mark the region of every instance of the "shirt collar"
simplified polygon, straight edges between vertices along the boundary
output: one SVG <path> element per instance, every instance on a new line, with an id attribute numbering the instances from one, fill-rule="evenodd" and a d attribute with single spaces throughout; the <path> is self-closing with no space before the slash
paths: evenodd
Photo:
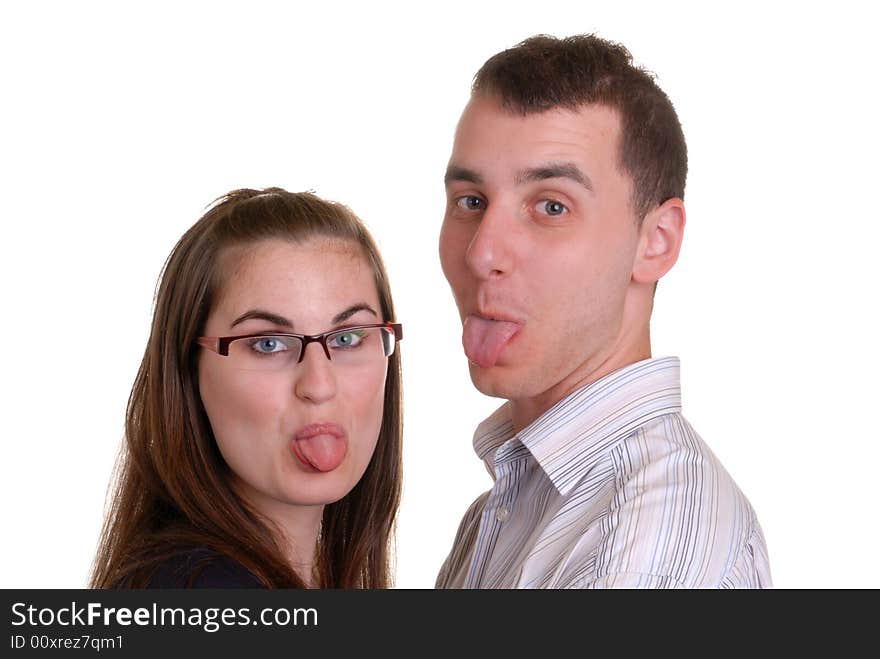
<path id="1" fill-rule="evenodd" d="M 529 451 L 560 493 L 564 495 L 619 441 L 639 427 L 662 415 L 681 412 L 679 361 L 676 356 L 635 362 L 569 394 L 518 433 L 514 433 L 509 406 L 507 401 L 478 426 L 474 435 L 474 448 L 494 479 L 496 460 L 513 459 L 521 453 L 516 450 L 500 459 L 497 449 L 509 440 L 516 439 Z"/>

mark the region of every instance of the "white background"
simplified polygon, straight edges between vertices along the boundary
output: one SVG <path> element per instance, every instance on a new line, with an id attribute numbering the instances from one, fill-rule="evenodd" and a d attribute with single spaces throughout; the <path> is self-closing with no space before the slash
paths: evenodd
<path id="1" fill-rule="evenodd" d="M 659 288 L 653 324 L 654 354 L 681 356 L 685 413 L 750 498 L 764 528 L 777 587 L 878 587 L 878 392 L 877 252 L 880 240 L 876 21 L 861 2 L 810 3 L 486 2 L 425 3 L 267 3 L 4 3 L 0 16 L 0 162 L 2 409 L 0 416 L 1 587 L 84 587 L 100 526 L 107 484 L 121 436 L 125 403 L 145 345 L 156 278 L 172 245 L 214 198 L 233 188 L 278 185 L 296 191 L 308 189 L 350 205 L 368 224 L 386 258 L 400 319 L 405 323 L 405 486 L 399 523 L 397 586 L 429 589 L 449 547 L 462 511 L 491 481 L 471 451 L 472 428 L 498 404 L 473 390 L 461 352 L 458 316 L 437 260 L 437 240 L 444 204 L 442 179 L 455 126 L 473 75 L 487 57 L 533 34 L 592 32 L 627 45 L 639 62 L 655 72 L 678 110 L 689 145 L 688 222 L 681 259 Z"/>

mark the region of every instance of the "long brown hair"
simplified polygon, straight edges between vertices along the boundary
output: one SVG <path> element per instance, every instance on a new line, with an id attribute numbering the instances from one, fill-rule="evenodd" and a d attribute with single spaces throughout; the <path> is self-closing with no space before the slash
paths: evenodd
<path id="1" fill-rule="evenodd" d="M 166 261 L 157 290 L 150 338 L 127 405 L 124 443 L 117 463 L 111 496 L 90 581 L 90 588 L 145 587 L 158 565 L 184 550 L 208 549 L 211 555 L 230 558 L 246 566 L 266 587 L 304 587 L 304 582 L 284 560 L 275 528 L 234 492 L 230 472 L 217 447 L 198 391 L 196 338 L 201 334 L 223 278 L 217 261 L 221 250 L 276 237 L 299 242 L 319 235 L 357 243 L 372 266 L 384 321 L 396 320 L 388 280 L 378 249 L 361 221 L 346 207 L 308 193 L 291 193 L 278 187 L 262 190 L 240 189 L 223 196 L 181 238 Z M 391 585 L 391 547 L 402 482 L 401 445 L 402 423 L 400 347 L 390 357 L 385 387 L 383 419 L 375 452 L 361 480 L 344 498 L 324 507 L 316 557 L 316 586 L 326 588 L 383 588 Z"/>

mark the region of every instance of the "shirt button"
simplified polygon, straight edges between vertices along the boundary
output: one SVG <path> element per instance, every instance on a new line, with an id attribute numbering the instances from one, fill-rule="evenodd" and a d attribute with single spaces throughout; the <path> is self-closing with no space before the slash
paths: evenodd
<path id="1" fill-rule="evenodd" d="M 508 507 L 502 506 L 496 511 L 495 515 L 497 520 L 501 522 L 504 522 L 508 520 L 510 515 L 510 511 Z"/>

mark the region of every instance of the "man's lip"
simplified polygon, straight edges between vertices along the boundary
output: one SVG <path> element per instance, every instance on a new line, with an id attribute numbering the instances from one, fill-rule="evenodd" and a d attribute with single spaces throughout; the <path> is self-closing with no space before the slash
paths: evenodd
<path id="1" fill-rule="evenodd" d="M 317 423 L 312 423 L 302 427 L 294 434 L 294 438 L 298 440 L 303 439 L 308 439 L 324 434 L 342 438 L 346 436 L 344 429 L 340 425 L 333 422 L 321 422 Z"/>
<path id="2" fill-rule="evenodd" d="M 465 317 L 473 316 L 488 320 L 508 322 L 524 325 L 526 321 L 509 313 L 493 310 L 477 310 L 468 313 Z"/>

